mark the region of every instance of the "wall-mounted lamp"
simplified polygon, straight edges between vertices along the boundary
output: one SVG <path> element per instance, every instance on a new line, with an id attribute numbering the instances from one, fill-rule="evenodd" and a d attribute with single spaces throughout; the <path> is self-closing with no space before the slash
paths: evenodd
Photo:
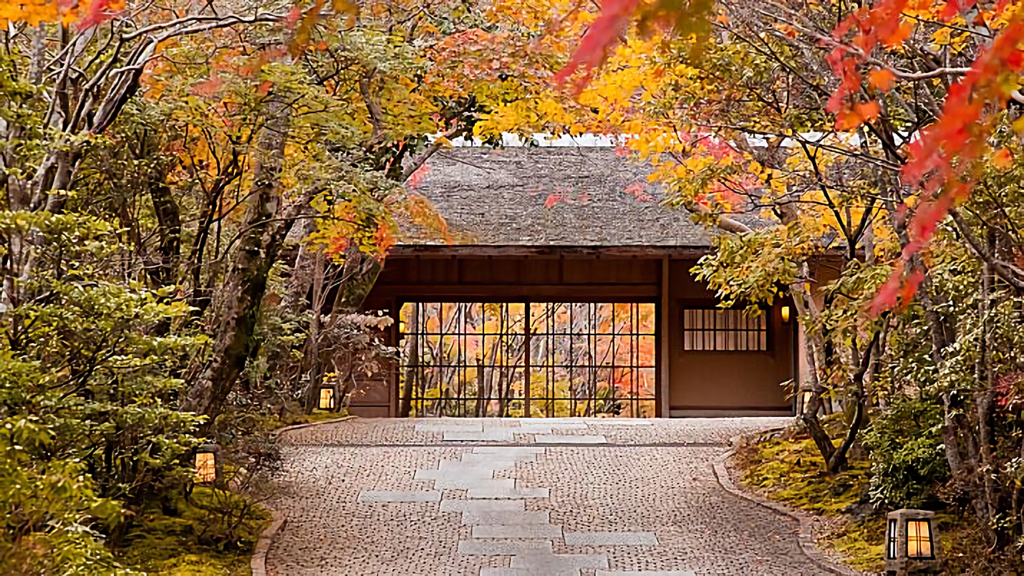
<path id="1" fill-rule="evenodd" d="M 791 317 L 791 310 L 789 305 L 783 305 L 781 308 L 781 316 L 783 324 L 789 324 Z"/>

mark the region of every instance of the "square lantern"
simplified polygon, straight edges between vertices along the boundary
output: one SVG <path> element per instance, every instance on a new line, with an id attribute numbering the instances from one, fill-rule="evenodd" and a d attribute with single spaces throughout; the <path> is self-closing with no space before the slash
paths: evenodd
<path id="1" fill-rule="evenodd" d="M 901 509 L 887 514 L 886 553 L 886 573 L 900 575 L 933 571 L 939 568 L 938 548 L 938 539 L 933 512 L 921 510 Z"/>
<path id="2" fill-rule="evenodd" d="M 195 455 L 195 478 L 197 483 L 211 484 L 216 482 L 219 476 L 220 466 L 220 462 L 219 447 L 213 444 L 204 444 L 197 449 Z"/>
<path id="3" fill-rule="evenodd" d="M 318 408 L 321 410 L 333 410 L 335 407 L 335 391 L 333 387 L 321 387 L 319 391 Z"/>
<path id="4" fill-rule="evenodd" d="M 813 397 L 813 392 L 810 390 L 802 389 L 797 391 L 796 400 L 796 414 L 798 415 L 803 414 L 807 406 Z"/>

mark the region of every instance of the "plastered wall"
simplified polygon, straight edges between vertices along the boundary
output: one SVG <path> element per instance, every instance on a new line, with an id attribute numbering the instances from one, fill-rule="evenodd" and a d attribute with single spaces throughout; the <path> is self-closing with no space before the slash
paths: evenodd
<path id="1" fill-rule="evenodd" d="M 698 415 L 703 412 L 732 411 L 789 411 L 793 405 L 781 383 L 793 378 L 794 356 L 794 320 L 784 325 L 781 318 L 781 304 L 777 302 L 769 312 L 772 320 L 769 324 L 768 352 L 754 352 L 684 351 L 682 336 L 682 317 L 684 308 L 716 305 L 714 295 L 695 280 L 689 271 L 696 262 L 677 260 L 670 262 L 669 298 L 669 324 L 671 328 L 669 347 L 669 407 L 672 415 Z"/>

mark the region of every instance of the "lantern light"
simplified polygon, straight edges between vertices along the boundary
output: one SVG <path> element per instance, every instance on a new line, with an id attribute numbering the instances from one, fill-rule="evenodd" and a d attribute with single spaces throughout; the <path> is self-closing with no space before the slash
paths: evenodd
<path id="1" fill-rule="evenodd" d="M 921 510 L 901 509 L 887 514 L 886 555 L 886 573 L 899 575 L 936 568 L 939 564 L 938 551 L 938 539 L 934 525 L 934 512 Z"/>
<path id="2" fill-rule="evenodd" d="M 791 317 L 791 310 L 789 305 L 783 305 L 781 308 L 781 316 L 783 324 L 789 324 Z"/>
<path id="3" fill-rule="evenodd" d="M 320 387 L 319 396 L 318 408 L 322 410 L 333 410 L 335 406 L 335 396 L 333 387 Z"/>
<path id="4" fill-rule="evenodd" d="M 195 477 L 197 482 L 202 483 L 213 483 L 217 481 L 219 465 L 218 459 L 219 449 L 215 444 L 204 444 L 197 449 L 195 455 Z"/>

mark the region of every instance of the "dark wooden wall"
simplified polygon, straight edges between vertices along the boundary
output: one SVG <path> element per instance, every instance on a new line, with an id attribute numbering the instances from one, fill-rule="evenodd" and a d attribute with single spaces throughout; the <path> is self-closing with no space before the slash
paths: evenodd
<path id="1" fill-rule="evenodd" d="M 623 300 L 642 300 L 655 301 L 659 295 L 661 264 L 659 259 L 645 259 L 638 257 L 610 258 L 523 257 L 455 257 L 441 258 L 419 257 L 396 257 L 388 260 L 367 303 L 367 307 L 385 307 L 392 299 L 403 300 L 430 299 L 435 301 L 448 300 L 528 299 L 533 301 L 575 299 L 598 301 Z"/>

